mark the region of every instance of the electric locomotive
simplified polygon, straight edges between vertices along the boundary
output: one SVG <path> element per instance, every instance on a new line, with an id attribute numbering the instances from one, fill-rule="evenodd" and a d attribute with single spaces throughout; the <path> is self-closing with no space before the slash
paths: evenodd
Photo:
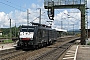
<path id="1" fill-rule="evenodd" d="M 36 23 L 32 23 L 32 26 L 24 26 L 22 25 L 20 29 L 19 36 L 19 40 L 17 44 L 18 47 L 23 48 L 35 48 L 42 47 L 47 45 L 52 44 L 55 42 L 58 37 L 57 35 L 57 31 L 54 29 L 53 29 L 49 26 L 44 25 L 42 24 Z"/>

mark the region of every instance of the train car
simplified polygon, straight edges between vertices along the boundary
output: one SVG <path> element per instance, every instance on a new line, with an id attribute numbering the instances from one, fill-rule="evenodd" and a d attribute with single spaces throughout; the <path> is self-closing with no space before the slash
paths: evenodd
<path id="1" fill-rule="evenodd" d="M 17 44 L 18 47 L 25 48 L 35 48 L 42 47 L 47 45 L 52 44 L 55 42 L 58 37 L 57 35 L 57 31 L 56 30 L 51 28 L 48 26 L 36 23 L 35 24 L 34 22 L 32 26 L 21 26 L 19 34 L 19 40 Z"/>

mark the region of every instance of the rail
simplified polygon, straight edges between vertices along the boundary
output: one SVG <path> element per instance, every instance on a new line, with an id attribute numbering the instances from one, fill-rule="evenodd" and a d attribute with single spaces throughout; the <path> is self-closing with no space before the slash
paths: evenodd
<path id="1" fill-rule="evenodd" d="M 73 43 L 69 43 L 62 45 L 62 46 L 50 51 L 51 52 L 48 52 L 44 54 L 43 55 L 36 58 L 33 60 L 56 60 L 69 48 L 72 44 Z"/>

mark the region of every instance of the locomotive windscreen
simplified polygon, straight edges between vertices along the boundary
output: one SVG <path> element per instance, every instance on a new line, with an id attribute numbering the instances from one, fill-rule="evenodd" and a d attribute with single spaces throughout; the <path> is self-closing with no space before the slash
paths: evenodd
<path id="1" fill-rule="evenodd" d="M 22 32 L 34 32 L 34 28 L 23 28 L 19 31 Z"/>

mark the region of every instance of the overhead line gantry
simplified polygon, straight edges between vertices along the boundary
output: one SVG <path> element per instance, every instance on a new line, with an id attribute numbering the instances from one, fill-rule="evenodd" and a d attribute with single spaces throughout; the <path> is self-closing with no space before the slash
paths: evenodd
<path id="1" fill-rule="evenodd" d="M 54 20 L 54 9 L 63 9 L 72 8 L 76 8 L 80 10 L 81 12 L 81 45 L 85 45 L 86 43 L 86 37 L 85 24 L 85 18 L 86 20 L 85 15 L 86 11 L 85 13 L 86 9 L 86 4 L 87 0 L 44 0 L 44 8 L 49 10 L 46 12 L 48 12 L 48 16 L 50 20 Z"/>

